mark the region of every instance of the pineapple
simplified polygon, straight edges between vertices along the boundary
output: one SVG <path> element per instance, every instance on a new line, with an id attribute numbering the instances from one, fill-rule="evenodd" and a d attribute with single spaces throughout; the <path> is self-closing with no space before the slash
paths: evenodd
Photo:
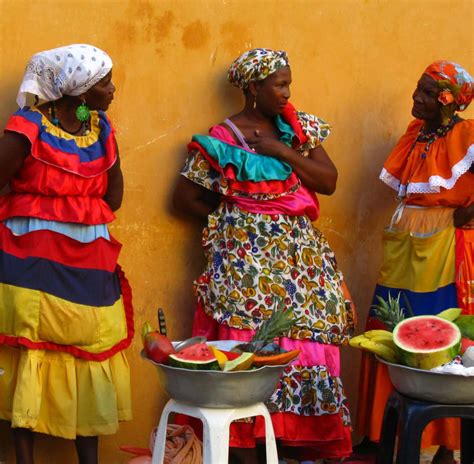
<path id="1" fill-rule="evenodd" d="M 279 352 L 279 346 L 273 343 L 273 340 L 289 331 L 294 324 L 300 320 L 300 318 L 294 316 L 293 310 L 289 309 L 284 309 L 284 300 L 280 300 L 277 305 L 270 318 L 264 321 L 258 329 L 252 339 L 250 343 L 238 345 L 235 349 L 241 351 L 257 353 L 261 354 L 268 353 L 274 354 Z"/>
<path id="2" fill-rule="evenodd" d="M 408 300 L 404 294 L 406 307 L 406 311 L 400 304 L 400 300 L 401 292 L 399 292 L 396 298 L 393 299 L 389 291 L 388 296 L 388 300 L 384 300 L 380 295 L 375 295 L 379 302 L 380 303 L 371 306 L 376 318 L 380 320 L 387 328 L 387 330 L 392 331 L 396 325 L 406 317 L 405 312 L 410 316 L 413 316 L 413 314 Z"/>

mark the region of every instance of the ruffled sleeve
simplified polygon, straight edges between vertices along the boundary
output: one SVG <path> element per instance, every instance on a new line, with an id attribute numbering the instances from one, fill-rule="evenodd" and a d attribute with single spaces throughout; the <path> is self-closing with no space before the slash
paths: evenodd
<path id="1" fill-rule="evenodd" d="M 424 122 L 417 120 L 410 123 L 406 132 L 387 159 L 379 178 L 389 186 L 398 192 L 399 197 L 407 197 L 407 203 L 432 206 L 439 205 L 454 207 L 469 204 L 474 200 L 473 176 L 469 171 L 474 161 L 474 120 L 459 121 L 444 137 L 437 138 L 431 145 L 429 151 L 425 154 L 426 142 L 417 142 L 417 136 Z"/>
<path id="2" fill-rule="evenodd" d="M 191 181 L 209 190 L 226 195 L 228 192 L 228 188 L 227 183 L 220 173 L 212 168 L 209 163 L 198 150 L 191 150 L 189 153 L 183 168 L 181 171 L 181 175 L 182 175 Z"/>
<path id="3" fill-rule="evenodd" d="M 11 131 L 24 135 L 31 142 L 31 155 L 38 160 L 47 164 L 82 177 L 90 178 L 102 174 L 113 166 L 117 157 L 115 137 L 115 132 L 105 112 L 91 112 L 91 126 L 89 134 L 82 136 L 74 136 L 53 125 L 38 109 L 26 107 L 15 112 L 8 121 L 5 131 Z"/>
<path id="4" fill-rule="evenodd" d="M 302 130 L 307 139 L 298 149 L 305 152 L 315 148 L 325 141 L 331 132 L 331 126 L 327 122 L 316 116 L 305 112 L 297 111 L 297 117 L 300 124 L 301 124 Z"/>

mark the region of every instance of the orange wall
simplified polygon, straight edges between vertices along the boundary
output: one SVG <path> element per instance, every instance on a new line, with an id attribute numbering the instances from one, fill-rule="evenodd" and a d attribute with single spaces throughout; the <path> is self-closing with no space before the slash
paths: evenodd
<path id="1" fill-rule="evenodd" d="M 292 102 L 299 108 L 316 114 L 333 124 L 333 132 L 325 146 L 339 169 L 338 191 L 330 198 L 321 198 L 322 216 L 318 223 L 333 246 L 359 309 L 359 318 L 363 323 L 375 281 L 380 257 L 380 232 L 394 207 L 393 195 L 377 179 L 382 162 L 410 120 L 411 93 L 425 66 L 436 59 L 445 58 L 460 62 L 472 72 L 474 3 L 470 0 L 265 0 L 0 0 L 0 126 L 15 109 L 15 96 L 27 59 L 36 51 L 79 42 L 92 43 L 108 51 L 113 58 L 117 93 L 110 114 L 116 125 L 126 183 L 125 201 L 111 230 L 124 245 L 121 260 L 133 287 L 137 327 L 146 319 L 154 321 L 157 307 L 165 308 L 170 334 L 175 340 L 189 335 L 193 308 L 191 282 L 203 266 L 199 226 L 171 216 L 168 199 L 186 152 L 186 143 L 194 132 L 205 132 L 210 125 L 239 110 L 242 103 L 240 93 L 225 82 L 225 70 L 232 60 L 246 49 L 259 46 L 287 49 L 293 70 Z M 122 425 L 119 434 L 101 439 L 101 462 L 106 464 L 125 463 L 127 458 L 117 447 L 125 443 L 144 446 L 166 400 L 152 367 L 139 359 L 140 341 L 138 336 L 128 352 L 133 376 L 134 421 Z M 72 444 L 43 437 L 37 440 L 37 463 L 74 463 Z M 355 412 L 359 353 L 346 348 L 343 352 L 344 380 Z M 0 425 L 0 455 L 13 455 L 7 428 Z"/>

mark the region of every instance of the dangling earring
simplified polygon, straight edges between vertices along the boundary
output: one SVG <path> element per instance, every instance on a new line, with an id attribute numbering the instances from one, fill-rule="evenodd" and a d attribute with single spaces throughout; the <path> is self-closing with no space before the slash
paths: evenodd
<path id="1" fill-rule="evenodd" d="M 82 101 L 81 105 L 78 106 L 75 113 L 77 119 L 82 122 L 89 120 L 90 116 L 90 110 L 88 106 L 86 105 L 85 101 Z"/>
<path id="2" fill-rule="evenodd" d="M 252 108 L 255 112 L 256 108 L 256 96 L 254 96 L 252 107 Z"/>

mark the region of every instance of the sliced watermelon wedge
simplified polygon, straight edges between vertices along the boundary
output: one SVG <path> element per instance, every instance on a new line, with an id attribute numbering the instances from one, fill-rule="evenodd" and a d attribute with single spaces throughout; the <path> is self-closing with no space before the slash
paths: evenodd
<path id="1" fill-rule="evenodd" d="M 169 355 L 168 359 L 169 365 L 176 367 L 194 370 L 219 370 L 219 364 L 215 355 L 206 343 L 199 343 L 188 347 L 176 353 Z"/>
<path id="2" fill-rule="evenodd" d="M 393 340 L 399 351 L 402 364 L 412 367 L 428 370 L 441 365 L 450 361 L 460 352 L 461 342 L 461 333 L 458 327 L 454 323 L 436 316 L 417 316 L 408 318 L 398 323 L 394 329 L 393 334 Z"/>

